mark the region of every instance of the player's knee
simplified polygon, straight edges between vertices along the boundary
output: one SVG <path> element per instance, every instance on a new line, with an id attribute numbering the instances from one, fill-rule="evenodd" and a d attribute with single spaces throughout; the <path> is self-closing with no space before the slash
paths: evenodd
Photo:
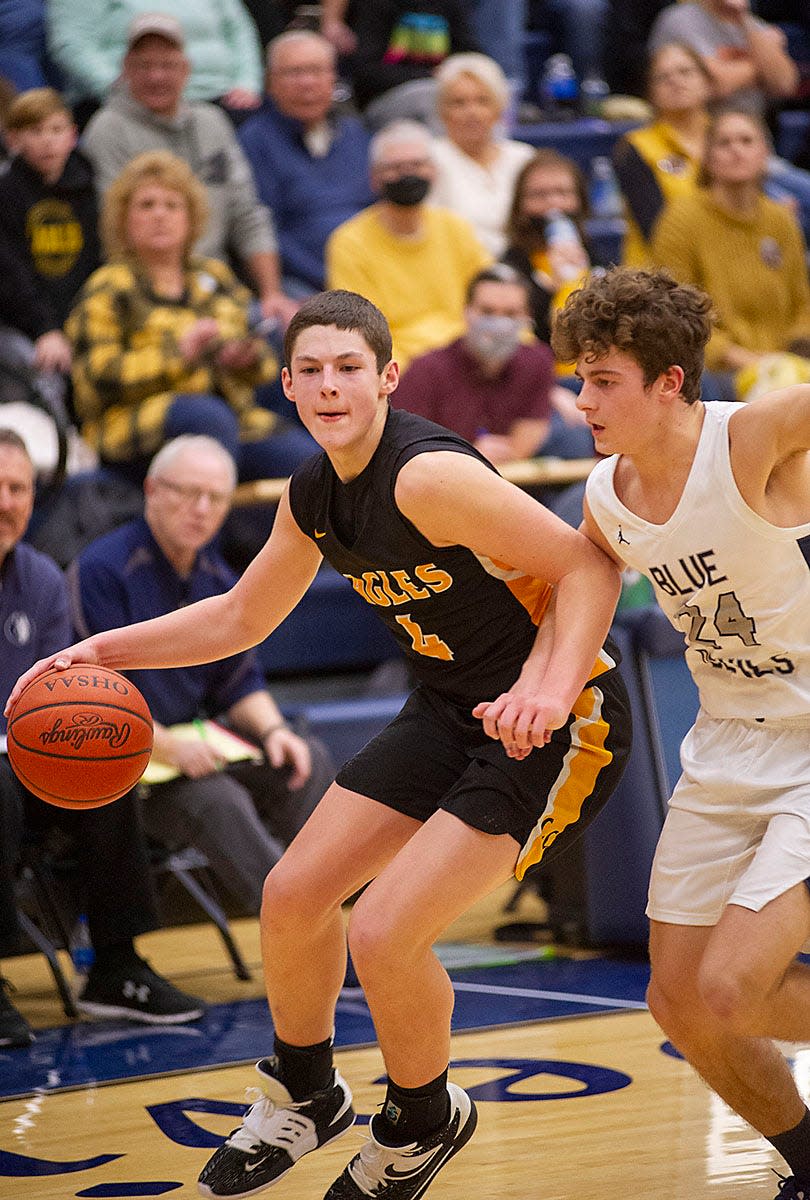
<path id="1" fill-rule="evenodd" d="M 698 981 L 702 1002 L 713 1018 L 729 1032 L 743 1037 L 758 1033 L 758 1019 L 761 1011 L 763 998 L 753 979 L 725 964 L 722 968 L 715 967 L 710 961 L 702 965 Z"/>
<path id="2" fill-rule="evenodd" d="M 364 984 L 371 984 L 377 974 L 390 977 L 397 964 L 402 962 L 404 950 L 396 932 L 396 928 L 378 907 L 364 904 L 362 898 L 355 904 L 350 918 L 348 932 L 348 942 L 353 961 L 358 974 Z"/>
<path id="3" fill-rule="evenodd" d="M 647 1001 L 651 1014 L 661 1028 L 674 1041 L 685 1034 L 694 1018 L 695 1014 L 694 994 L 675 978 L 669 977 L 665 972 L 653 973 L 647 991 Z"/>
<path id="4" fill-rule="evenodd" d="M 286 937 L 301 928 L 312 924 L 314 903 L 294 870 L 290 870 L 283 857 L 269 872 L 265 879 L 262 892 L 261 920 L 263 935 L 272 937 L 277 934 Z"/>

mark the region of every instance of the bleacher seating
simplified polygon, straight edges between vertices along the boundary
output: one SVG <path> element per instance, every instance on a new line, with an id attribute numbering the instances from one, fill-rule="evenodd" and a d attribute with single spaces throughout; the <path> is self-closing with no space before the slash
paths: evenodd
<path id="1" fill-rule="evenodd" d="M 592 160 L 598 156 L 610 156 L 617 140 L 625 133 L 638 126 L 639 121 L 620 121 L 610 122 L 596 118 L 584 118 L 575 120 L 521 125 L 516 134 L 521 140 L 534 146 L 552 148 L 575 161 L 589 177 Z"/>
<path id="2" fill-rule="evenodd" d="M 356 594 L 348 581 L 331 567 L 324 565 L 296 609 L 258 649 L 261 666 L 266 674 L 272 676 L 369 668 L 399 654 L 394 638 L 376 617 L 370 605 Z"/>

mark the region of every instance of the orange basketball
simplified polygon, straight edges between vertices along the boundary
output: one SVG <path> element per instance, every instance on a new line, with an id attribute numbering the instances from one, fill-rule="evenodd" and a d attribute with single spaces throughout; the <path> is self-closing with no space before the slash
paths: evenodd
<path id="1" fill-rule="evenodd" d="M 153 729 L 151 716 L 143 696 L 127 678 L 109 669 L 78 664 L 63 670 L 51 670 L 33 680 L 23 691 L 8 716 L 7 751 L 12 768 L 25 787 L 45 801 L 59 807 L 82 809 L 99 807 L 118 799 L 136 784 L 145 769 L 152 751 Z"/>

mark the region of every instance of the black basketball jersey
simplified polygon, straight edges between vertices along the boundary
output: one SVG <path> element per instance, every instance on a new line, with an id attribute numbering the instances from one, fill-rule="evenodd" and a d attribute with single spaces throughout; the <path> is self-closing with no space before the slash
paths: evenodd
<path id="1" fill-rule="evenodd" d="M 551 593 L 551 585 L 459 546 L 435 547 L 400 511 L 393 496 L 398 472 L 413 456 L 432 451 L 451 451 L 474 457 L 495 470 L 472 446 L 457 435 L 417 415 L 391 407 L 378 448 L 361 474 L 345 484 L 340 481 L 325 452 L 306 461 L 292 476 L 289 495 L 293 518 L 326 558 L 376 610 L 405 653 L 418 680 L 454 702 L 466 705 L 493 698 L 513 685 L 532 646 Z M 614 665 L 614 657 L 603 655 L 605 662 L 596 665 L 594 675 Z"/>

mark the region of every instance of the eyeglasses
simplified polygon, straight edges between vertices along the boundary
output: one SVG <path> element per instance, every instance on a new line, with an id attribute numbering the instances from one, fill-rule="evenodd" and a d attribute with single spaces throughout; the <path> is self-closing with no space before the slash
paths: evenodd
<path id="1" fill-rule="evenodd" d="M 334 75 L 334 69 L 331 65 L 325 64 L 304 64 L 295 66 L 277 67 L 273 70 L 273 75 L 292 79 L 303 78 L 307 76 L 322 78 Z"/>
<path id="2" fill-rule="evenodd" d="M 183 485 L 162 477 L 153 477 L 154 482 L 163 486 L 175 494 L 182 503 L 196 506 L 204 497 L 212 508 L 223 508 L 229 505 L 232 499 L 232 492 L 225 492 L 206 489 L 190 485 Z"/>

